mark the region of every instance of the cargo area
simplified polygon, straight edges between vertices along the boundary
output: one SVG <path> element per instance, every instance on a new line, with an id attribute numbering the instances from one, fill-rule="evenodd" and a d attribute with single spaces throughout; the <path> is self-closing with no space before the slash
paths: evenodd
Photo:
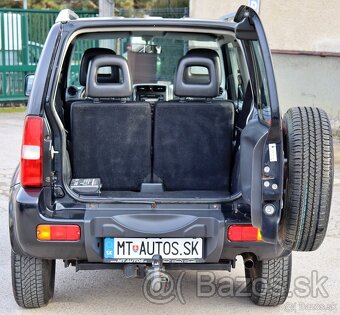
<path id="1" fill-rule="evenodd" d="M 57 93 L 56 108 L 58 114 L 62 111 L 62 122 L 67 132 L 67 151 L 66 184 L 70 185 L 72 191 L 80 196 L 93 197 L 133 199 L 200 199 L 223 200 L 238 192 L 237 182 L 232 180 L 232 173 L 237 171 L 237 153 L 234 148 L 235 140 L 235 106 L 233 101 L 229 100 L 222 66 L 222 52 L 214 37 L 210 35 L 202 39 L 183 55 L 183 50 L 177 58 L 172 70 L 174 77 L 170 79 L 170 75 L 158 74 L 159 69 L 157 51 L 162 48 L 149 45 L 152 52 L 144 53 L 129 50 L 127 55 L 119 55 L 107 48 L 98 47 L 85 49 L 82 55 L 79 70 L 80 87 L 71 86 L 67 88 L 65 99 L 59 102 Z M 136 70 L 139 61 L 143 63 L 142 69 Z M 168 81 L 159 81 L 163 77 L 168 77 Z M 214 48 L 202 48 L 208 44 Z M 191 35 L 195 41 L 198 35 Z M 182 38 L 190 36 L 183 33 Z"/>
<path id="2" fill-rule="evenodd" d="M 144 197 L 152 196 L 157 197 L 227 197 L 230 187 L 230 176 L 232 153 L 233 111 L 232 104 L 228 103 L 160 103 L 156 103 L 153 118 L 150 104 L 145 103 L 131 103 L 117 104 L 113 103 L 83 104 L 79 102 L 72 105 L 72 150 L 71 161 L 73 178 L 101 178 L 101 195 L 116 197 L 131 197 L 135 196 Z M 101 122 L 91 127 L 91 120 Z"/>

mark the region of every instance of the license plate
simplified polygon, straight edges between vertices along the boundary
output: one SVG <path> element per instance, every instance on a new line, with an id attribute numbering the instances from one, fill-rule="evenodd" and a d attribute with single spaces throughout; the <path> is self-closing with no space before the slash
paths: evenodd
<path id="1" fill-rule="evenodd" d="M 202 258 L 203 254 L 202 255 L 203 243 L 202 238 L 104 238 L 104 258 L 113 261 L 126 262 L 126 259 L 131 260 L 151 260 L 153 256 L 158 254 L 161 255 L 164 260 L 178 260 L 182 261 Z"/>

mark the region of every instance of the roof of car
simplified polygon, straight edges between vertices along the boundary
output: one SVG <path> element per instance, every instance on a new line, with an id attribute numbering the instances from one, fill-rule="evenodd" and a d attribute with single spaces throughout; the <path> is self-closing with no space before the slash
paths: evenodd
<path id="1" fill-rule="evenodd" d="M 227 21 L 219 20 L 206 20 L 200 19 L 182 18 L 178 19 L 158 18 L 124 18 L 116 17 L 108 18 L 97 17 L 93 18 L 82 18 L 68 22 L 62 22 L 63 24 L 71 26 L 74 30 L 86 27 L 92 28 L 119 27 L 151 27 L 155 28 L 159 27 L 164 28 L 199 28 L 215 30 L 219 30 L 230 31 L 234 32 L 236 23 Z"/>
<path id="2" fill-rule="evenodd" d="M 221 29 L 233 31 L 235 27 L 236 23 L 220 19 L 197 19 L 185 17 L 181 18 L 167 18 L 147 16 L 148 17 L 140 18 L 110 17 L 93 17 L 79 18 L 73 11 L 67 10 L 69 12 L 63 12 L 66 10 L 62 10 L 55 21 L 65 24 L 71 23 L 74 28 L 83 27 L 98 27 L 121 26 L 136 26 L 170 27 L 185 27 Z"/>

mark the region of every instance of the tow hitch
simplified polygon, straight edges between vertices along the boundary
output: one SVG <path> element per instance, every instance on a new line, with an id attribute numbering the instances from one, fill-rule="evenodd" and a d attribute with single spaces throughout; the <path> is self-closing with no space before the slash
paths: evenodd
<path id="1" fill-rule="evenodd" d="M 141 264 L 134 265 L 132 264 L 128 264 L 124 265 L 123 269 L 124 275 L 128 278 L 134 278 L 136 277 L 143 278 L 146 276 L 150 281 L 153 290 L 158 291 L 161 287 L 162 283 L 166 283 L 169 282 L 169 276 L 165 273 L 165 269 L 163 264 L 162 255 L 154 255 L 152 258 L 152 264 L 149 268 L 145 265 Z"/>
<path id="2" fill-rule="evenodd" d="M 147 274 L 147 278 L 150 279 L 151 289 L 154 291 L 158 291 L 161 289 L 162 285 L 168 282 L 169 282 L 169 276 L 165 273 L 165 269 L 163 265 L 162 255 L 154 255 L 152 258 L 152 267 L 148 269 Z"/>

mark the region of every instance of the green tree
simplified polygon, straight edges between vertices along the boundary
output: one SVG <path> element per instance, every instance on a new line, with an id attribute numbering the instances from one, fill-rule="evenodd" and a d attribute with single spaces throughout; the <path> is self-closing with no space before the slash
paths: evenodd
<path id="1" fill-rule="evenodd" d="M 22 8 L 23 4 L 22 5 L 22 1 L 5 0 L 2 0 L 0 4 L 0 7 L 3 8 Z"/>
<path id="2" fill-rule="evenodd" d="M 132 0 L 119 0 L 121 1 L 116 1 L 115 4 L 115 8 L 118 9 L 130 10 L 133 9 L 134 5 L 134 1 Z"/>
<path id="3" fill-rule="evenodd" d="M 98 10 L 98 4 L 99 0 L 28 0 L 28 9 L 53 9 L 60 10 L 64 8 L 67 8 L 75 10 Z M 188 7 L 189 3 L 189 0 L 123 0 L 115 0 L 115 6 L 118 10 L 121 9 L 127 10 L 138 9 L 163 8 L 170 7 Z M 5 8 L 23 8 L 23 0 L 1 0 L 0 7 Z"/>
<path id="4" fill-rule="evenodd" d="M 60 9 L 60 7 L 55 1 L 51 0 L 28 0 L 28 8 L 41 9 Z"/>
<path id="5" fill-rule="evenodd" d="M 57 3 L 59 3 L 59 7 L 64 8 L 68 8 L 74 10 L 98 10 L 98 0 L 56 0 Z"/>

